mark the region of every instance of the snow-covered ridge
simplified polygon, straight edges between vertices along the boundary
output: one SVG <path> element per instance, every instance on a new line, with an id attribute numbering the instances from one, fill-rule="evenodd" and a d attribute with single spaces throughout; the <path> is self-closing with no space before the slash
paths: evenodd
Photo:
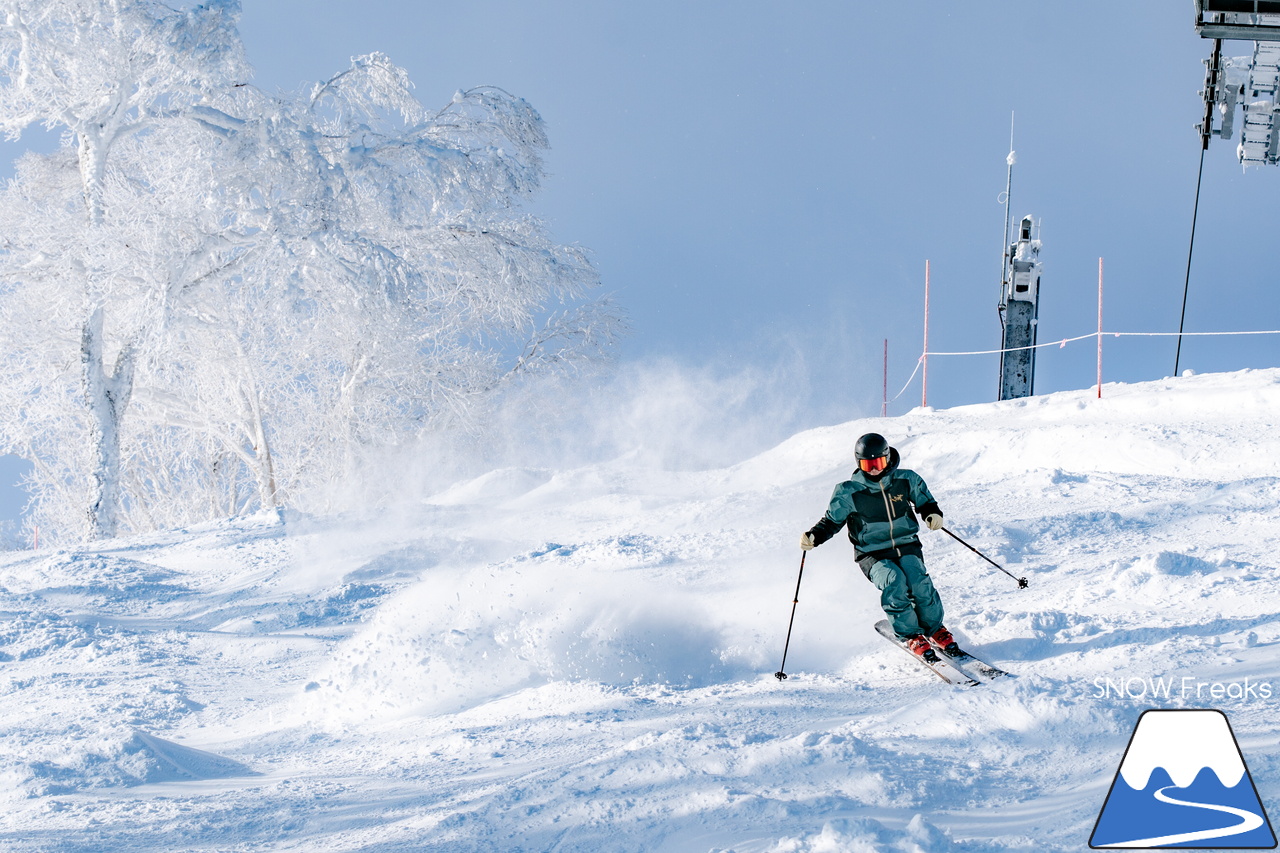
<path id="1" fill-rule="evenodd" d="M 0 846 L 17 850 L 159 849 L 674 850 L 1078 851 L 1083 848 L 1140 713 L 1150 707 L 1220 708 L 1229 715 L 1264 804 L 1280 799 L 1273 704 L 1230 686 L 1280 683 L 1280 436 L 1280 370 L 1189 377 L 1006 402 L 856 421 L 809 430 L 738 464 L 714 470 L 674 471 L 628 457 L 573 468 L 509 465 L 416 502 L 357 520 L 257 517 L 68 551 L 6 554 L 0 564 Z M 834 483 L 848 475 L 853 441 L 868 430 L 882 431 L 931 485 L 952 529 L 1032 584 L 1026 591 L 941 535 L 924 533 L 925 556 L 946 603 L 951 630 L 1019 677 L 971 691 L 949 691 L 873 634 L 878 600 L 839 539 L 808 554 L 784 683 L 775 680 L 799 564 L 798 535 L 822 514 Z M 1161 765 L 1178 779 L 1201 761 L 1229 783 L 1234 766 L 1199 754 L 1176 766 L 1135 753 L 1132 785 Z M 200 759 L 185 775 L 158 772 L 166 758 Z M 1158 698 L 1143 688 L 1157 677 L 1176 687 Z"/>

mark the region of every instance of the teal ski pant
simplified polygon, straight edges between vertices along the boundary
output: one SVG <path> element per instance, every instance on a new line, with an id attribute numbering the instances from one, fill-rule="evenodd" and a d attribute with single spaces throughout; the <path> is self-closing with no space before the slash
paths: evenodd
<path id="1" fill-rule="evenodd" d="M 898 558 L 876 561 L 866 574 L 881 592 L 881 605 L 898 637 L 905 638 L 921 634 L 930 635 L 943 625 L 944 611 L 942 603 L 922 560 L 914 555 L 904 555 Z"/>

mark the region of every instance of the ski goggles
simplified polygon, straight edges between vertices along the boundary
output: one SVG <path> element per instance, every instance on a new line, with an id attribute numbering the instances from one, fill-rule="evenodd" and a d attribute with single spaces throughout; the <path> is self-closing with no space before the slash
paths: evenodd
<path id="1" fill-rule="evenodd" d="M 884 456 L 859 460 L 859 468 L 864 472 L 870 474 L 878 474 L 887 469 L 889 462 L 889 456 Z"/>

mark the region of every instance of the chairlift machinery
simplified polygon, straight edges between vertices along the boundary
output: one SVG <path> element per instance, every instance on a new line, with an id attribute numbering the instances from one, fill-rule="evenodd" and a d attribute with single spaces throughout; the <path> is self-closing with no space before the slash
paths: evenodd
<path id="1" fill-rule="evenodd" d="M 1178 375 L 1186 316 L 1204 159 L 1212 136 L 1230 141 L 1235 130 L 1237 112 L 1241 113 L 1240 138 L 1235 152 L 1243 167 L 1280 163 L 1280 0 L 1193 0 L 1196 12 L 1195 27 L 1201 38 L 1213 39 L 1213 48 L 1206 66 L 1205 84 L 1201 92 L 1204 106 L 1202 119 L 1198 127 L 1201 145 L 1200 161 L 1174 368 L 1174 375 Z M 1252 55 L 1223 58 L 1223 41 L 1252 42 Z"/>
<path id="2" fill-rule="evenodd" d="M 1206 79 L 1203 91 L 1204 113 L 1199 127 L 1202 149 L 1207 149 L 1212 136 L 1228 140 L 1234 136 L 1237 110 L 1241 113 L 1240 140 L 1237 146 L 1237 157 L 1243 166 L 1280 163 L 1280 21 L 1280 0 L 1194 0 L 1196 8 L 1196 30 L 1202 37 L 1215 40 L 1211 56 L 1206 62 Z M 1223 57 L 1223 40 L 1252 41 L 1252 56 Z"/>

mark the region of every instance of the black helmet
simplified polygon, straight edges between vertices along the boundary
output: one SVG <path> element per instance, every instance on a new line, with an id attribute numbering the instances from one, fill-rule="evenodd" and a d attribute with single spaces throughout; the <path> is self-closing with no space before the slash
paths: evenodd
<path id="1" fill-rule="evenodd" d="M 868 433 L 860 437 L 855 446 L 855 457 L 860 460 L 885 457 L 889 455 L 890 449 L 888 441 L 881 435 L 876 433 Z"/>
<path id="2" fill-rule="evenodd" d="M 862 436 L 856 443 L 855 450 L 859 470 L 873 479 L 877 479 L 886 472 L 890 465 L 890 447 L 887 440 L 881 435 L 874 433 L 869 433 Z"/>

